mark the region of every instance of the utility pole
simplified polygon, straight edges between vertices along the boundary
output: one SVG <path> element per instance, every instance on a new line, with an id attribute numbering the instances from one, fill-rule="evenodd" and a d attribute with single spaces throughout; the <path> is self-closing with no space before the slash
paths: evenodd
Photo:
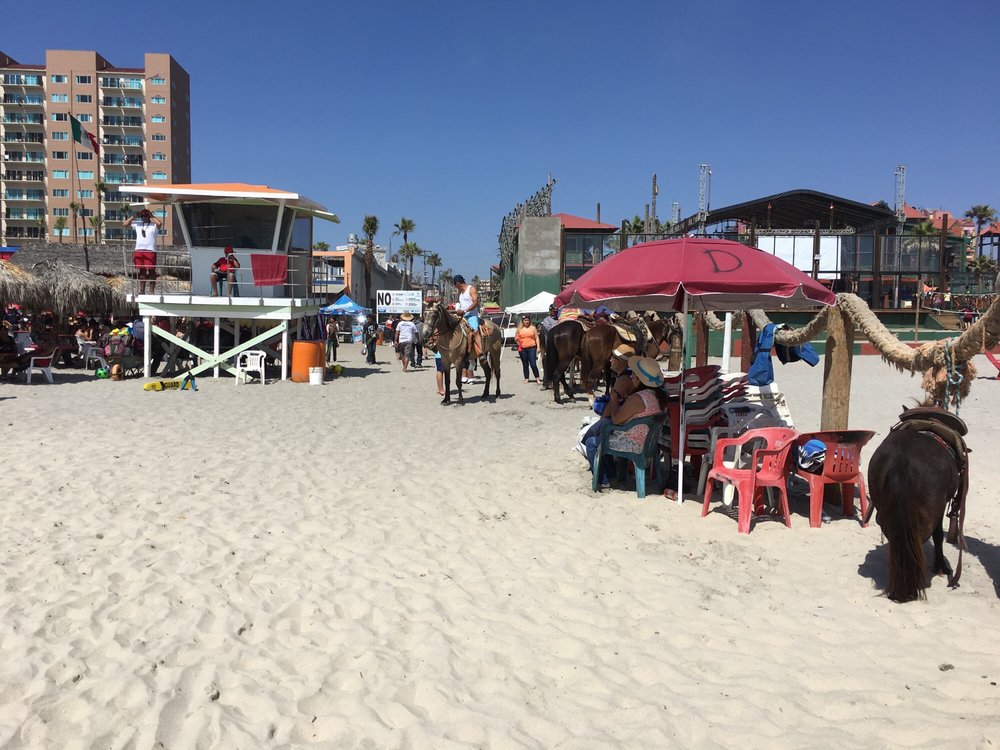
<path id="1" fill-rule="evenodd" d="M 699 211 L 698 215 L 699 233 L 704 236 L 710 201 L 711 177 L 711 165 L 702 163 L 700 166 L 699 191 Z"/>
<path id="2" fill-rule="evenodd" d="M 896 192 L 895 203 L 896 227 L 895 250 L 894 254 L 895 262 L 895 272 L 893 286 L 893 308 L 899 308 L 900 264 L 904 227 L 905 223 L 905 186 L 907 165 L 897 165 L 894 175 Z"/>
<path id="3" fill-rule="evenodd" d="M 672 202 L 672 224 L 675 226 L 680 223 L 681 211 L 681 204 L 678 202 Z"/>
<path id="4" fill-rule="evenodd" d="M 657 218 L 656 204 L 658 192 L 659 192 L 657 184 L 657 176 L 654 172 L 652 176 L 652 188 L 651 211 L 651 227 L 654 232 L 657 231 L 657 227 L 658 223 Z"/>

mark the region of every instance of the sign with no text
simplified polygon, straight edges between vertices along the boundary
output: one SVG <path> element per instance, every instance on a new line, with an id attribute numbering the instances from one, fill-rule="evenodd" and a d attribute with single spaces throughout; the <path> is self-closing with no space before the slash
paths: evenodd
<path id="1" fill-rule="evenodd" d="M 376 294 L 376 306 L 378 314 L 394 314 L 406 312 L 418 315 L 422 314 L 422 292 L 418 290 L 378 290 Z"/>

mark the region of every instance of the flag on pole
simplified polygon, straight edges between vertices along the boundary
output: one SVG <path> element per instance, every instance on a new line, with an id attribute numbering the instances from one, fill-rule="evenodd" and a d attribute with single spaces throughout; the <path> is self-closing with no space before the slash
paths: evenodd
<path id="1" fill-rule="evenodd" d="M 99 145 L 95 136 L 83 128 L 81 122 L 71 115 L 70 116 L 73 140 L 82 144 L 89 145 L 95 154 L 99 154 Z"/>

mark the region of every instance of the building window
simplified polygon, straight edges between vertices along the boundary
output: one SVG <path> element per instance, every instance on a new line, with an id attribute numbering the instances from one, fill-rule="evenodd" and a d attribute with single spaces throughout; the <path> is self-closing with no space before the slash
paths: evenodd
<path id="1" fill-rule="evenodd" d="M 69 217 L 69 208 L 52 208 L 52 215 L 56 217 Z"/>
<path id="2" fill-rule="evenodd" d="M 68 179 L 69 175 L 68 170 L 52 170 L 52 177 L 55 179 Z"/>
<path id="3" fill-rule="evenodd" d="M 79 122 L 92 122 L 93 118 L 92 114 L 80 114 L 78 118 Z"/>
<path id="4" fill-rule="evenodd" d="M 92 84 L 92 77 L 88 75 L 76 75 L 75 78 L 75 82 L 78 84 L 88 85 Z"/>
<path id="5" fill-rule="evenodd" d="M 92 103 L 93 99 L 92 95 L 86 94 L 77 94 L 75 97 L 75 101 L 78 103 Z"/>
<path id="6" fill-rule="evenodd" d="M 90 151 L 84 152 L 77 152 L 77 156 L 78 160 L 94 160 L 94 153 Z"/>
<path id="7" fill-rule="evenodd" d="M 166 98 L 161 96 L 153 96 L 150 100 L 152 104 L 166 104 Z"/>
<path id="8" fill-rule="evenodd" d="M 156 141 L 166 141 L 167 139 L 166 135 L 162 134 L 153 134 L 151 140 Z"/>
<path id="9" fill-rule="evenodd" d="M 156 123 L 166 123 L 166 117 L 161 115 L 155 115 L 151 117 L 151 122 Z"/>
<path id="10" fill-rule="evenodd" d="M 154 85 L 165 85 L 165 78 L 157 76 L 152 78 L 150 82 Z"/>
<path id="11" fill-rule="evenodd" d="M 69 139 L 68 132 L 66 131 L 56 131 L 52 133 L 52 139 L 58 141 L 65 141 Z"/>
<path id="12" fill-rule="evenodd" d="M 90 189 L 81 189 L 77 191 L 78 198 L 93 198 L 94 191 Z"/>
<path id="13" fill-rule="evenodd" d="M 62 84 L 67 83 L 68 79 L 66 75 L 54 74 L 50 76 L 50 83 L 57 83 Z"/>
<path id="14" fill-rule="evenodd" d="M 55 228 L 53 231 L 53 236 L 69 236 L 69 229 L 64 227 L 63 229 Z"/>
<path id="15" fill-rule="evenodd" d="M 165 154 L 157 152 L 152 154 L 152 160 L 160 161 L 164 161 L 167 159 L 166 158 Z"/>
<path id="16" fill-rule="evenodd" d="M 68 103 L 68 94 L 62 94 L 52 93 L 51 96 L 51 101 L 54 103 Z"/>
<path id="17" fill-rule="evenodd" d="M 78 172 L 78 180 L 94 180 L 94 172 L 90 170 L 82 170 Z"/>
<path id="18" fill-rule="evenodd" d="M 152 173 L 152 179 L 157 180 L 167 180 L 167 174 L 161 171 L 157 171 Z"/>
<path id="19" fill-rule="evenodd" d="M 52 121 L 61 122 L 68 122 L 68 113 L 53 113 L 51 116 Z"/>
<path id="20" fill-rule="evenodd" d="M 163 209 L 161 209 L 153 212 L 156 217 L 163 219 L 165 219 L 167 215 L 167 211 Z"/>
<path id="21" fill-rule="evenodd" d="M 51 158 L 55 160 L 59 160 L 60 159 L 64 160 L 68 158 L 68 151 L 51 151 Z"/>
<path id="22" fill-rule="evenodd" d="M 52 196 L 60 198 L 65 197 L 69 197 L 69 189 L 52 189 Z"/>
<path id="23" fill-rule="evenodd" d="M 84 236 L 86 233 L 86 236 L 93 236 L 94 232 L 93 228 L 86 227 L 88 228 L 79 227 L 77 231 L 78 236 Z"/>

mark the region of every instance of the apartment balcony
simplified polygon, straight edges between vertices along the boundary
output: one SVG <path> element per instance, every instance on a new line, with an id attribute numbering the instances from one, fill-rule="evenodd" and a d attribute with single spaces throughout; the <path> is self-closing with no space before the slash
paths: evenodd
<path id="1" fill-rule="evenodd" d="M 126 137 L 110 135 L 103 137 L 101 142 L 103 146 L 115 148 L 143 148 L 144 144 L 142 136 L 132 136 Z"/>
<path id="2" fill-rule="evenodd" d="M 15 86 L 29 88 L 42 88 L 43 84 L 43 75 L 21 74 L 4 74 L 0 82 L 6 87 Z"/>
<path id="3" fill-rule="evenodd" d="M 9 209 L 4 211 L 4 218 L 9 220 L 38 221 L 46 218 L 45 210 L 25 210 Z"/>
<path id="4" fill-rule="evenodd" d="M 143 118 L 137 117 L 110 116 L 106 115 L 101 118 L 101 125 L 106 128 L 110 127 L 117 128 L 142 128 L 144 124 Z"/>
<path id="5" fill-rule="evenodd" d="M 142 90 L 142 80 L 134 78 L 123 78 L 101 77 L 99 81 L 101 89 L 126 90 Z"/>
<path id="6" fill-rule="evenodd" d="M 3 155 L 3 161 L 10 163 L 34 163 L 43 164 L 45 161 L 44 154 L 39 154 L 35 152 L 6 151 Z"/>
<path id="7" fill-rule="evenodd" d="M 105 108 L 122 109 L 142 109 L 144 104 L 142 98 L 120 97 L 112 97 L 104 96 L 101 101 L 101 106 Z"/>
<path id="8" fill-rule="evenodd" d="M 8 146 L 13 145 L 29 144 L 40 145 L 44 143 L 44 135 L 40 133 L 26 132 L 17 131 L 4 134 L 3 143 Z"/>
<path id="9" fill-rule="evenodd" d="M 141 155 L 135 155 L 105 154 L 101 162 L 106 165 L 129 166 L 143 166 L 145 158 Z"/>
<path id="10" fill-rule="evenodd" d="M 2 180 L 10 182 L 44 182 L 45 177 L 44 171 L 34 171 L 8 170 L 3 173 Z"/>
<path id="11" fill-rule="evenodd" d="M 7 125 L 44 125 L 44 115 L 40 114 L 36 114 L 12 113 L 8 112 L 3 115 L 2 122 Z"/>
<path id="12" fill-rule="evenodd" d="M 9 190 L 4 192 L 3 199 L 7 202 L 44 202 L 45 196 L 44 191 L 25 191 Z"/>
<path id="13" fill-rule="evenodd" d="M 22 94 L 18 94 L 4 93 L 2 102 L 6 105 L 29 106 L 36 106 L 43 107 L 45 103 L 44 97 L 40 95 Z"/>
<path id="14" fill-rule="evenodd" d="M 7 238 L 32 239 L 40 239 L 44 237 L 43 231 L 38 227 L 34 227 L 12 226 L 7 229 L 6 234 Z"/>

